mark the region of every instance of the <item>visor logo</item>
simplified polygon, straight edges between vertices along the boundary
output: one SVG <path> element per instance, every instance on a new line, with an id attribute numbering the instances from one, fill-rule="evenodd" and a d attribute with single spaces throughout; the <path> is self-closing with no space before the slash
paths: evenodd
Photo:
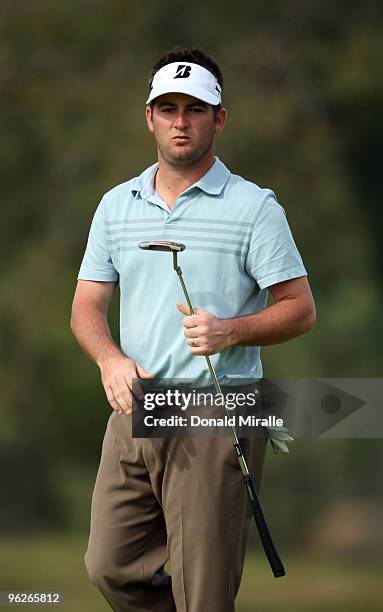
<path id="1" fill-rule="evenodd" d="M 177 68 L 176 74 L 174 78 L 186 78 L 190 76 L 191 70 L 191 66 L 187 65 L 179 65 Z"/>

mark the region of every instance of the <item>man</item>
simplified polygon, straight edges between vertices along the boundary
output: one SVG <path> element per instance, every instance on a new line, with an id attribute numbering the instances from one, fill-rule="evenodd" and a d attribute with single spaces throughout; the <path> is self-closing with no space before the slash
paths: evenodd
<path id="1" fill-rule="evenodd" d="M 158 162 L 139 176 L 107 192 L 96 211 L 79 275 L 72 311 L 72 330 L 80 345 L 99 367 L 106 396 L 113 409 L 107 426 L 93 498 L 89 544 L 85 559 L 90 578 L 114 610 L 138 612 L 232 612 L 242 573 L 250 519 L 250 511 L 237 460 L 229 438 L 195 439 L 148 439 L 132 437 L 132 386 L 134 379 L 191 379 L 197 386 L 211 383 L 203 355 L 210 355 L 220 380 L 259 379 L 262 375 L 259 346 L 279 343 L 311 330 L 315 319 L 315 309 L 305 270 L 282 209 L 273 193 L 232 174 L 215 155 L 215 139 L 225 126 L 227 111 L 221 106 L 222 73 L 214 60 L 198 49 L 175 48 L 162 57 L 152 69 L 146 112 L 147 125 L 157 144 Z M 198 306 L 193 317 L 183 303 L 179 284 L 166 254 L 141 252 L 137 246 L 142 240 L 174 240 L 187 244 L 180 261 L 193 303 Z M 257 438 L 244 441 L 246 457 L 259 489 L 267 439 Z M 107 321 L 108 306 L 118 283 L 121 291 L 120 347 L 112 338 Z M 267 290 L 275 302 L 266 308 Z M 172 579 L 163 569 L 169 559 Z"/>

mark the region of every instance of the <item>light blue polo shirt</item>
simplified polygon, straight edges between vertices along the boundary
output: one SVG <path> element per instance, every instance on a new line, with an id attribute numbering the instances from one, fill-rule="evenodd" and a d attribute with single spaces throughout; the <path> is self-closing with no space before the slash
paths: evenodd
<path id="1" fill-rule="evenodd" d="M 154 191 L 153 182 L 158 164 L 152 165 L 138 177 L 117 186 L 104 195 L 94 215 L 78 279 L 97 281 L 120 281 L 120 343 L 123 352 L 160 378 L 191 379 L 195 385 L 212 384 L 204 357 L 192 355 L 185 341 L 182 323 L 183 316 L 176 308 L 176 301 L 185 302 L 177 274 L 173 271 L 172 255 L 166 252 L 144 251 L 137 247 L 144 240 L 169 240 L 184 243 L 187 248 L 178 255 L 178 263 L 182 268 L 184 280 L 194 306 L 202 307 L 217 317 L 228 318 L 257 312 L 266 307 L 268 286 L 307 274 L 295 244 L 283 209 L 277 201 L 274 193 L 231 173 L 219 159 L 215 158 L 214 164 L 200 180 L 180 194 L 171 210 Z M 234 346 L 210 357 L 220 380 L 226 382 L 242 378 L 261 378 L 262 372 L 259 347 Z"/>

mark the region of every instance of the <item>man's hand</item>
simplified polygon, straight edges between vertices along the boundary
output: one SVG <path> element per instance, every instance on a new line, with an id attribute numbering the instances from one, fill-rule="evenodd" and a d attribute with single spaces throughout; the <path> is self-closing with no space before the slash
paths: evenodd
<path id="1" fill-rule="evenodd" d="M 154 379 L 155 375 L 146 371 L 142 366 L 131 359 L 123 355 L 112 355 L 99 362 L 102 383 L 109 403 L 116 412 L 120 414 L 124 412 L 129 415 L 132 411 L 132 390 L 140 400 L 144 396 L 141 389 L 136 382 L 133 390 L 133 380 L 138 379 Z"/>
<path id="2" fill-rule="evenodd" d="M 228 323 L 229 319 L 220 319 L 201 308 L 194 308 L 196 315 L 190 315 L 189 308 L 183 304 L 178 302 L 177 307 L 182 314 L 186 315 L 183 320 L 184 333 L 191 352 L 194 355 L 206 356 L 221 352 L 231 344 L 229 336 L 230 332 Z"/>
<path id="3" fill-rule="evenodd" d="M 222 319 L 217 318 L 201 308 L 196 308 L 196 315 L 190 316 L 188 308 L 181 303 L 177 303 L 178 310 L 186 315 L 183 321 L 185 335 L 192 354 L 197 355 L 211 355 L 232 346 L 263 346 L 277 344 L 294 338 L 311 330 L 315 324 L 316 316 L 315 306 L 306 275 L 267 287 L 275 302 L 256 313 Z"/>

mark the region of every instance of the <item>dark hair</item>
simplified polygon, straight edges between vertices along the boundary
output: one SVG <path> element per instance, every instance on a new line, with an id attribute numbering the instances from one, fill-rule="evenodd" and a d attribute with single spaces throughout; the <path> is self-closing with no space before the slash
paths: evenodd
<path id="1" fill-rule="evenodd" d="M 148 85 L 149 83 L 149 92 L 151 89 L 154 76 L 162 67 L 174 62 L 189 62 L 197 64 L 209 70 L 216 78 L 222 90 L 223 88 L 223 76 L 220 67 L 214 59 L 198 47 L 189 47 L 175 46 L 160 57 L 158 61 L 154 65 L 150 71 Z M 221 105 L 213 106 L 213 109 L 219 109 Z M 153 101 L 150 106 L 153 108 Z"/>

